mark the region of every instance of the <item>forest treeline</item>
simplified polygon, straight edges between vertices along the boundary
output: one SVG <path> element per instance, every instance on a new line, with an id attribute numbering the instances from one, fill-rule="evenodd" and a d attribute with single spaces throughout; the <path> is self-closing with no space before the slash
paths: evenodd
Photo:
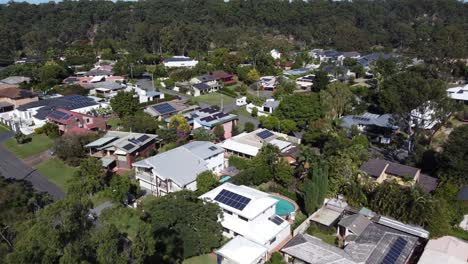
<path id="1" fill-rule="evenodd" d="M 179 54 L 197 51 L 204 51 L 219 47 L 225 47 L 231 50 L 238 50 L 249 46 L 274 43 L 281 49 L 281 44 L 294 39 L 294 44 L 304 47 L 314 47 L 333 48 L 345 51 L 355 50 L 366 51 L 379 49 L 432 58 L 466 58 L 468 51 L 468 4 L 455 0 L 368 0 L 338 1 L 311 0 L 307 2 L 300 0 L 233 0 L 226 2 L 219 0 L 154 0 L 137 2 L 85 1 L 67 1 L 37 5 L 11 2 L 0 6 L 0 57 L 4 59 L 17 57 L 22 54 L 33 55 L 48 55 L 62 52 L 72 44 L 85 43 L 130 51 L 144 51 L 152 53 L 166 53 Z"/>

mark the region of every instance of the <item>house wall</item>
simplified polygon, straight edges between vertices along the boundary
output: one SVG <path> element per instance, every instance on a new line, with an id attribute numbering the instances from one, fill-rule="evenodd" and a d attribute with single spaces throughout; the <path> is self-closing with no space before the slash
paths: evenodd
<path id="1" fill-rule="evenodd" d="M 224 132 L 225 132 L 224 134 L 224 138 L 227 139 L 232 137 L 232 130 L 235 123 L 234 119 L 233 121 L 228 122 L 223 124 Z"/>
<path id="2" fill-rule="evenodd" d="M 221 153 L 217 155 L 209 158 L 204 160 L 208 163 L 207 166 L 208 168 L 215 173 L 220 173 L 224 168 L 224 153 Z"/>

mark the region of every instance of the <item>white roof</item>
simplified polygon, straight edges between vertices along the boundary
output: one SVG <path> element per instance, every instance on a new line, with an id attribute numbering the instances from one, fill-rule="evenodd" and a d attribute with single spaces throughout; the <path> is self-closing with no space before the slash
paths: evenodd
<path id="1" fill-rule="evenodd" d="M 421 264 L 434 264 L 438 263 L 453 264 L 466 264 L 468 257 L 468 243 L 454 237 L 449 236 L 445 236 L 438 239 L 432 240 L 428 242 L 422 255 L 418 263 Z"/>
<path id="2" fill-rule="evenodd" d="M 201 199 L 207 199 L 210 201 L 216 202 L 219 206 L 251 220 L 269 208 L 276 205 L 279 201 L 273 198 L 268 194 L 252 188 L 242 185 L 238 186 L 231 183 L 224 183 L 224 184 L 200 196 Z M 227 190 L 250 199 L 250 201 L 243 210 L 239 210 L 219 202 L 214 201 L 215 197 L 223 190 Z"/>
<path id="3" fill-rule="evenodd" d="M 281 150 L 283 150 L 291 145 L 291 143 L 289 142 L 277 139 L 274 139 L 269 142 L 269 143 L 276 146 Z"/>
<path id="4" fill-rule="evenodd" d="M 260 148 L 255 146 L 253 146 L 236 141 L 234 138 L 231 138 L 226 140 L 222 143 L 218 145 L 230 151 L 233 151 L 245 154 L 251 156 L 256 156 Z M 246 133 L 245 132 L 239 135 L 237 136 L 239 136 Z"/>
<path id="5" fill-rule="evenodd" d="M 103 81 L 105 78 L 105 76 L 97 76 L 93 77 L 90 81 L 92 83 Z"/>
<path id="6" fill-rule="evenodd" d="M 273 144 L 278 147 L 282 150 L 291 145 L 291 143 L 281 140 L 277 140 L 280 136 L 275 132 L 269 131 L 273 134 L 270 137 L 263 139 L 258 136 L 258 133 L 265 131 L 266 129 L 260 128 L 256 130 L 249 133 L 244 132 L 228 139 L 219 145 L 225 149 L 245 154 L 251 156 L 256 156 L 261 148 L 267 143 Z"/>
<path id="7" fill-rule="evenodd" d="M 243 264 L 252 264 L 257 263 L 259 259 L 264 257 L 267 253 L 268 249 L 263 246 L 253 242 L 246 239 L 241 236 L 237 236 L 230 241 L 220 249 L 216 253 L 236 263 Z"/>
<path id="8" fill-rule="evenodd" d="M 447 89 L 448 96 L 453 99 L 457 100 L 461 100 L 468 101 L 468 84 L 462 87 L 455 87 Z"/>
<path id="9" fill-rule="evenodd" d="M 322 207 L 311 216 L 310 220 L 317 222 L 326 226 L 330 226 L 331 225 L 340 217 L 341 213 L 330 209 L 325 207 Z"/>

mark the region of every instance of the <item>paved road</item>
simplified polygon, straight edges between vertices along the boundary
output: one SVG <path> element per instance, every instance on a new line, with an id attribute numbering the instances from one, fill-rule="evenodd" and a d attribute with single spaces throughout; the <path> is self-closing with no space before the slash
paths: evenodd
<path id="1" fill-rule="evenodd" d="M 7 132 L 0 134 L 0 142 L 2 142 L 8 140 L 8 139 L 13 137 L 15 136 L 15 132 L 11 131 L 10 131 L 8 132 Z"/>
<path id="2" fill-rule="evenodd" d="M 46 192 L 50 194 L 53 199 L 59 199 L 64 197 L 65 193 L 58 187 L 54 184 L 49 181 L 46 177 L 42 175 L 34 169 L 30 167 L 7 150 L 2 146 L 0 146 L 0 174 L 6 178 L 29 181 L 32 184 L 33 188 L 40 192 Z"/>

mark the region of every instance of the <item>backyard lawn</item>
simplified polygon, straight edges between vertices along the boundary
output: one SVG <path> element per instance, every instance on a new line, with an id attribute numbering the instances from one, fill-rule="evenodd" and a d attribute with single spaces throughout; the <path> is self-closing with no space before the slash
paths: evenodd
<path id="1" fill-rule="evenodd" d="M 66 192 L 68 187 L 68 181 L 78 169 L 65 164 L 62 160 L 55 158 L 52 159 L 48 160 L 41 163 L 37 166 L 37 170 L 60 188 Z"/>
<path id="2" fill-rule="evenodd" d="M 230 104 L 235 102 L 235 98 L 215 92 L 216 93 L 205 94 L 194 98 L 199 103 L 207 103 L 207 104 L 220 106 L 221 104 L 221 98 L 223 98 L 223 104 L 225 105 Z"/>
<path id="3" fill-rule="evenodd" d="M 10 131 L 7 127 L 2 124 L 0 124 L 0 134 Z"/>
<path id="4" fill-rule="evenodd" d="M 183 261 L 183 264 L 215 264 L 217 263 L 215 258 L 206 254 L 207 255 L 203 255 L 190 258 Z"/>
<path id="5" fill-rule="evenodd" d="M 116 130 L 116 129 L 120 124 L 121 121 L 120 118 L 116 117 L 111 117 L 113 118 L 109 118 L 107 122 L 108 125 L 111 126 L 111 130 Z"/>
<path id="6" fill-rule="evenodd" d="M 108 209 L 103 211 L 100 217 L 104 222 L 110 223 L 115 225 L 120 232 L 128 234 L 128 236 L 131 240 L 135 238 L 140 220 L 139 219 L 139 215 L 138 211 L 132 208 L 124 207 L 116 207 Z"/>
<path id="7" fill-rule="evenodd" d="M 18 144 L 14 138 L 9 139 L 2 143 L 5 148 L 11 152 L 16 156 L 20 158 L 26 158 L 40 153 L 45 151 L 49 149 L 53 146 L 53 141 L 45 135 L 30 134 L 31 141 L 27 143 L 23 144 Z"/>

